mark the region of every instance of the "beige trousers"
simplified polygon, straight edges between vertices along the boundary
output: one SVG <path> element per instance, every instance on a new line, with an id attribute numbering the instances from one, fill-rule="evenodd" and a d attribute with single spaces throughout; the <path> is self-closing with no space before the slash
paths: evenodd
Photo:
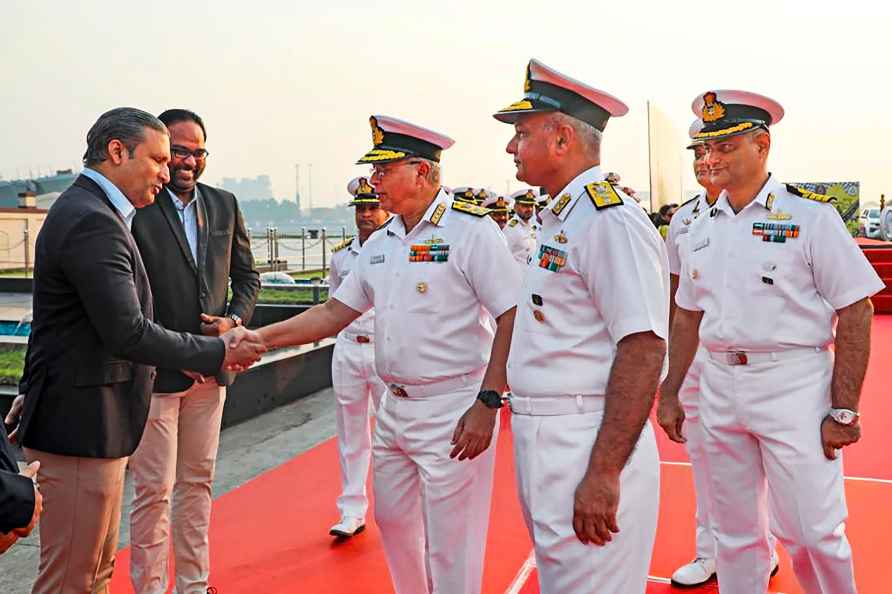
<path id="1" fill-rule="evenodd" d="M 172 531 L 176 577 L 176 593 L 181 594 L 206 593 L 210 568 L 208 534 L 212 502 L 212 486 L 226 391 L 211 379 L 209 383 L 195 384 L 187 391 L 175 394 L 153 395 L 144 435 L 129 464 L 135 491 L 130 517 L 131 533 L 131 579 L 136 594 L 164 594 L 168 586 L 168 556 Z"/>
<path id="2" fill-rule="evenodd" d="M 110 459 L 63 456 L 26 448 L 24 452 L 29 463 L 39 459 L 41 463 L 38 478 L 44 506 L 39 525 L 41 546 L 38 576 L 32 588 L 32 594 L 109 594 L 118 540 L 125 470 L 127 458 Z"/>

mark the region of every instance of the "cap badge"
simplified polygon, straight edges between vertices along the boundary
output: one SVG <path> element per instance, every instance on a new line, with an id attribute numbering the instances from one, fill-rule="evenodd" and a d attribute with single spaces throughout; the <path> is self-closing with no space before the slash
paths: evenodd
<path id="1" fill-rule="evenodd" d="M 366 178 L 360 176 L 359 181 L 359 185 L 357 191 L 357 195 L 368 194 L 373 194 L 375 189 L 371 186 Z"/>
<path id="2" fill-rule="evenodd" d="M 526 74 L 524 82 L 524 92 L 529 92 L 531 89 L 531 72 L 529 63 L 526 70 Z"/>
<path id="3" fill-rule="evenodd" d="M 702 111 L 702 120 L 707 123 L 714 122 L 723 118 L 726 114 L 725 106 L 722 102 L 718 101 L 716 93 L 712 92 L 708 92 L 703 95 L 704 105 Z"/>
<path id="4" fill-rule="evenodd" d="M 372 131 L 372 138 L 374 146 L 378 146 L 383 143 L 384 136 L 384 132 L 378 125 L 377 120 L 374 116 L 370 118 L 370 123 Z"/>

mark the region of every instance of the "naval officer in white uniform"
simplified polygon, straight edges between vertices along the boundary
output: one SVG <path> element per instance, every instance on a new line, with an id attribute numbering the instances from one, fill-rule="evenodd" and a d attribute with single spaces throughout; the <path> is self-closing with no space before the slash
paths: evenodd
<path id="1" fill-rule="evenodd" d="M 535 216 L 534 211 L 537 204 L 537 193 L 530 188 L 513 193 L 511 197 L 514 209 L 514 214 L 503 229 L 510 250 L 515 260 L 521 267 L 525 267 L 537 243 L 540 225 Z"/>
<path id="2" fill-rule="evenodd" d="M 692 587 L 706 583 L 715 576 L 716 560 L 716 548 L 710 513 L 710 494 L 705 454 L 704 436 L 698 409 L 700 376 L 706 352 L 700 347 L 686 375 L 677 399 L 665 396 L 660 397 L 657 418 L 669 438 L 685 445 L 691 463 L 696 503 L 695 559 L 674 571 L 671 577 L 672 584 L 679 587 Z M 706 147 L 704 141 L 692 139 L 702 130 L 703 122 L 697 118 L 690 128 L 691 143 L 687 148 L 694 153 L 693 168 L 696 180 L 704 190 L 699 194 L 679 207 L 670 222 L 667 240 L 670 277 L 670 327 L 675 310 L 675 295 L 677 291 L 681 266 L 678 241 L 687 233 L 693 221 L 712 207 L 718 198 L 721 188 L 711 183 L 706 158 Z M 772 552 L 771 575 L 775 575 L 778 570 L 779 559 L 775 549 L 774 537 L 770 535 Z"/>
<path id="3" fill-rule="evenodd" d="M 375 307 L 375 359 L 377 372 L 389 389 L 379 407 L 373 445 L 373 470 L 376 520 L 397 594 L 476 594 L 480 593 L 491 496 L 495 449 L 489 445 L 497 434 L 497 411 L 507 384 L 505 370 L 520 278 L 501 232 L 483 208 L 456 200 L 440 186 L 439 155 L 454 142 L 441 134 L 392 117 L 371 117 L 373 148 L 358 162 L 373 164 L 372 183 L 384 208 L 396 215 L 367 241 L 351 273 L 330 300 L 290 320 L 262 328 L 260 334 L 272 346 L 307 343 L 340 330 L 364 312 Z M 489 315 L 496 319 L 495 337 L 484 321 Z"/>
<path id="4" fill-rule="evenodd" d="M 351 537 L 364 530 L 368 502 L 366 487 L 371 455 L 370 408 L 377 409 L 385 387 L 375 371 L 374 354 L 374 310 L 369 310 L 338 333 L 332 360 L 332 381 L 336 399 L 336 424 L 342 491 L 337 501 L 340 519 L 330 530 L 331 535 L 342 538 Z M 389 213 L 382 209 L 377 195 L 365 176 L 352 179 L 347 188 L 353 199 L 350 203 L 355 209 L 356 236 L 343 242 L 332 250 L 329 279 L 329 294 L 334 295 L 352 269 L 360 255 L 361 247 L 375 230 L 386 222 Z"/>
<path id="5" fill-rule="evenodd" d="M 542 215 L 539 245 L 525 271 L 524 285 L 520 293 L 508 369 L 517 478 L 524 517 L 534 543 L 541 594 L 641 594 L 645 591 L 658 514 L 659 466 L 655 437 L 648 419 L 665 359 L 668 324 L 669 277 L 665 244 L 637 203 L 605 180 L 600 164 L 601 135 L 610 117 L 624 115 L 629 109 L 617 98 L 563 75 L 533 59 L 528 64 L 524 98 L 495 114 L 498 120 L 514 124 L 515 134 L 506 148 L 516 162 L 518 180 L 542 187 L 554 198 Z"/>
<path id="6" fill-rule="evenodd" d="M 661 397 L 676 399 L 699 342 L 707 352 L 700 381 L 699 413 L 703 429 L 713 509 L 712 522 L 717 544 L 717 574 L 722 594 L 749 594 L 766 591 L 770 570 L 769 522 L 791 557 L 799 583 L 808 594 L 855 594 L 851 548 L 845 535 L 846 510 L 840 449 L 860 438 L 858 403 L 868 360 L 872 307 L 868 297 L 884 287 L 850 235 L 836 209 L 818 197 L 778 181 L 766 168 L 772 138 L 767 128 L 781 120 L 784 111 L 777 102 L 752 92 L 710 91 L 695 98 L 693 110 L 705 123 L 696 139 L 705 141 L 711 183 L 724 188 L 715 205 L 693 222 L 681 243 L 681 269 L 670 351 L 670 372 L 661 389 Z"/>

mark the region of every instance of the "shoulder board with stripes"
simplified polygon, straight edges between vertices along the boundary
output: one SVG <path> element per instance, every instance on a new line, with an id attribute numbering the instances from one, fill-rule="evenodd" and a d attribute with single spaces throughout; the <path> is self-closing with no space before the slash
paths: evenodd
<path id="1" fill-rule="evenodd" d="M 332 248 L 331 253 L 335 253 L 344 249 L 351 245 L 354 238 L 348 238 Z"/>
<path id="2" fill-rule="evenodd" d="M 588 195 L 595 207 L 599 210 L 623 204 L 622 198 L 617 193 L 614 188 L 609 182 L 604 181 L 587 184 L 585 188 Z"/>
<path id="3" fill-rule="evenodd" d="M 830 203 L 836 200 L 834 197 L 828 195 L 818 194 L 791 184 L 786 184 L 787 191 L 797 196 L 814 201 L 822 203 Z"/>
<path id="4" fill-rule="evenodd" d="M 489 213 L 488 209 L 465 202 L 461 201 L 454 201 L 451 208 L 453 210 L 474 216 L 481 217 L 485 216 Z"/>

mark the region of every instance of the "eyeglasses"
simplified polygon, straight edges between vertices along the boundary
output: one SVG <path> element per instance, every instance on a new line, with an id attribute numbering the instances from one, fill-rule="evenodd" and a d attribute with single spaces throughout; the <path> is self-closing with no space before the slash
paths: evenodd
<path id="1" fill-rule="evenodd" d="M 194 151 L 190 151 L 184 147 L 178 146 L 171 146 L 171 154 L 176 157 L 182 159 L 186 159 L 190 156 L 194 157 L 196 161 L 206 159 L 209 153 L 206 149 L 197 149 Z"/>
<path id="2" fill-rule="evenodd" d="M 413 165 L 418 164 L 422 161 L 414 160 L 407 160 L 394 163 L 389 163 L 385 165 L 373 165 L 371 171 L 371 175 L 380 179 L 391 173 L 401 166 L 406 164 Z"/>

